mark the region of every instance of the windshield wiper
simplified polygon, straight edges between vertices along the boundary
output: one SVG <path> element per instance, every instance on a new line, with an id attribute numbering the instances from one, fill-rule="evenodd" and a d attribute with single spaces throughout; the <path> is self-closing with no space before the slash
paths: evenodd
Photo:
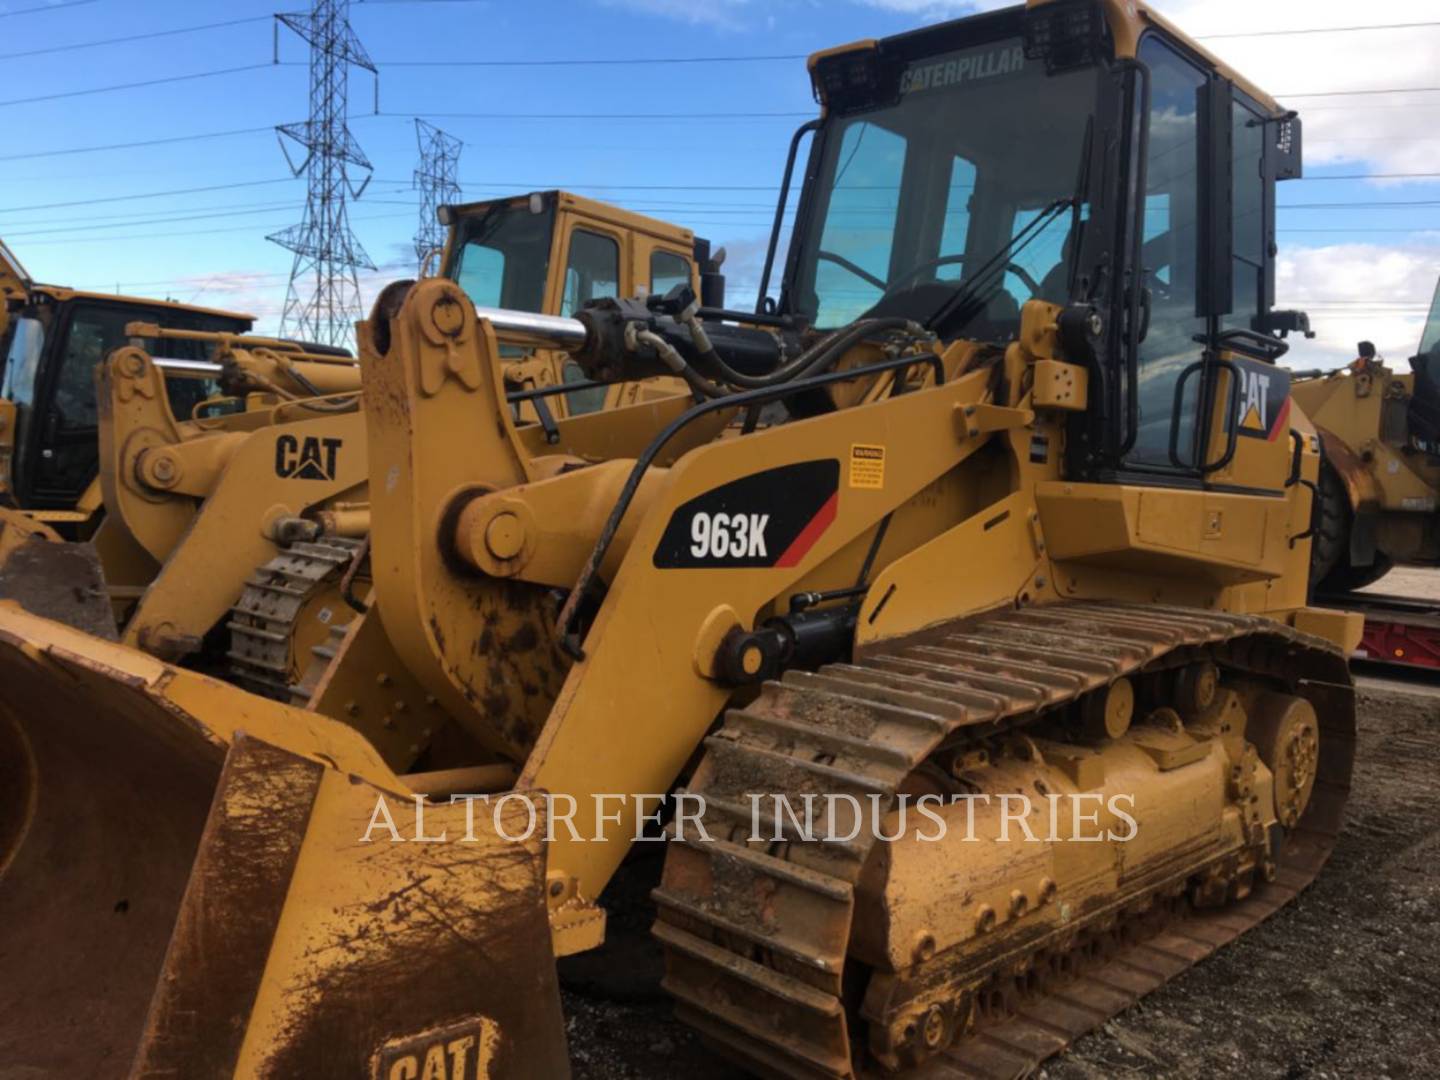
<path id="1" fill-rule="evenodd" d="M 998 249 L 972 277 L 958 285 L 955 291 L 923 324 L 927 329 L 938 331 L 942 325 L 954 319 L 956 329 L 963 329 L 987 304 L 995 284 L 993 280 L 997 270 L 1002 270 L 1041 233 L 1067 209 L 1077 204 L 1078 200 L 1072 196 L 1052 202 L 1033 220 Z"/>
<path id="2" fill-rule="evenodd" d="M 938 331 L 943 324 L 953 320 L 955 332 L 961 330 L 983 310 L 994 291 L 996 272 L 1002 270 L 1068 208 L 1072 211 L 1072 249 L 1070 254 L 1067 281 L 1073 284 L 1081 244 L 1080 232 L 1085 193 L 1089 183 L 1091 154 L 1093 149 L 1094 119 L 1092 115 L 1087 121 L 1076 182 L 1072 195 L 1052 202 L 992 255 L 971 278 L 960 283 L 954 293 L 922 324 L 928 329 Z"/>

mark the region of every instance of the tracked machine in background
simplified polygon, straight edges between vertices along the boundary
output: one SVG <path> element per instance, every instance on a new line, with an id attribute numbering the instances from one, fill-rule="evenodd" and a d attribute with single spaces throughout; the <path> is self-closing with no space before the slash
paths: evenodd
<path id="1" fill-rule="evenodd" d="M 30 608 L 110 636 L 115 633 L 105 593 L 106 566 L 119 567 L 135 562 L 136 552 L 112 531 L 103 530 L 103 499 L 97 475 L 98 406 L 93 371 L 109 352 L 123 345 L 154 346 L 154 340 L 128 334 L 131 322 L 194 331 L 197 339 L 243 334 L 252 328 L 252 316 L 156 300 L 86 292 L 34 282 L 16 257 L 0 241 L 0 597 L 17 599 Z M 171 406 L 185 415 L 214 391 L 214 384 L 189 378 L 161 384 Z M 208 346 L 193 342 L 172 352 L 161 364 L 188 371 L 209 365 Z"/>
<path id="2" fill-rule="evenodd" d="M 91 378 L 86 400 L 100 421 L 74 449 L 87 455 L 88 469 L 74 468 L 95 495 L 86 499 L 108 514 L 94 536 L 101 568 L 90 568 L 78 603 L 74 586 L 80 552 L 30 545 L 57 563 L 53 572 L 25 557 L 0 584 L 0 594 L 93 630 L 116 618 L 125 641 L 162 658 L 191 663 L 272 696 L 288 699 L 316 662 L 312 652 L 347 623 L 369 582 L 363 567 L 368 520 L 364 426 L 355 399 L 361 382 L 353 357 L 306 352 L 307 346 L 261 337 L 137 322 L 116 327 L 117 340 L 131 345 L 105 352 L 95 391 L 95 356 L 67 359 L 71 379 Z M 559 315 L 595 298 L 688 284 L 723 298 L 723 281 L 705 243 L 688 230 L 564 192 L 541 193 L 442 209 L 450 237 L 440 265 L 481 304 L 505 303 L 515 310 Z M 578 367 L 563 354 L 515 345 L 498 358 L 516 417 L 543 439 L 553 436 L 555 420 L 682 390 L 675 378 L 612 386 L 576 382 Z"/>
<path id="3" fill-rule="evenodd" d="M 153 349 L 154 339 L 135 339 L 126 333 L 129 323 L 142 323 L 219 335 L 241 335 L 252 329 L 253 316 L 169 302 L 88 292 L 35 283 L 7 247 L 0 243 L 0 418 L 0 501 L 69 537 L 88 539 L 99 525 L 102 498 L 96 481 L 98 424 L 94 369 L 111 351 L 128 343 Z M 172 407 L 184 417 L 214 389 L 191 380 L 169 386 Z M 198 343 L 174 348 L 165 356 L 179 364 L 210 360 L 206 345 Z"/>
<path id="4" fill-rule="evenodd" d="M 1300 172 L 1296 118 L 1140 4 L 1033 1 L 1028 5 L 818 54 L 810 65 L 824 114 L 796 136 L 813 138 L 778 296 L 749 317 L 704 308 L 684 286 L 644 300 L 598 300 L 565 319 L 478 308 L 455 282 L 433 278 L 388 291 L 360 329 L 373 589 L 303 711 L 9 608 L 0 607 L 0 666 L 9 768 L 0 895 L 0 1019 L 14 1063 L 52 1072 L 264 1076 L 563 1075 L 564 1034 L 551 958 L 603 944 L 603 893 L 661 792 L 677 796 L 655 924 L 679 1013 L 726 1054 L 759 1074 L 807 1078 L 1017 1076 L 1288 902 L 1319 873 L 1340 827 L 1353 758 L 1355 617 L 1306 605 L 1319 441 L 1275 362 L 1298 315 L 1272 311 L 1274 182 Z M 598 384 L 673 375 L 694 392 L 556 421 L 552 435 L 518 424 L 499 363 L 508 344 L 562 352 Z M 1030 793 L 1033 843 L 1006 835 L 1002 794 Z M 53 1000 L 90 1019 L 87 1040 L 52 1038 Z M 1089 800 L 1094 814 L 1046 819 L 1051 797 Z M 925 794 L 946 830 L 901 813 Z M 834 807 L 828 826 L 804 819 L 815 801 Z"/>
<path id="5" fill-rule="evenodd" d="M 1366 614 L 1366 630 L 1360 654 L 1381 663 L 1440 672 L 1440 604 L 1420 598 L 1380 594 L 1379 590 L 1357 592 L 1375 585 L 1395 566 L 1440 567 L 1440 291 L 1438 287 L 1417 352 L 1409 361 L 1409 372 L 1392 371 L 1369 342 L 1361 344 L 1361 356 L 1355 363 L 1338 371 L 1309 374 L 1294 384 L 1295 399 L 1315 421 L 1325 447 L 1320 486 L 1322 512 L 1313 551 L 1313 574 L 1321 596 Z"/>

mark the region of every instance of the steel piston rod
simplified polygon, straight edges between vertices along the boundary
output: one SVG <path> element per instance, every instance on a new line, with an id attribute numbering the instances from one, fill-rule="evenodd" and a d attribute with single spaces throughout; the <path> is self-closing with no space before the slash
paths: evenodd
<path id="1" fill-rule="evenodd" d="M 489 321 L 494 327 L 497 335 L 508 344 L 573 351 L 583 348 L 589 335 L 583 322 L 576 319 L 497 308 L 477 307 L 475 312 L 479 318 Z"/>

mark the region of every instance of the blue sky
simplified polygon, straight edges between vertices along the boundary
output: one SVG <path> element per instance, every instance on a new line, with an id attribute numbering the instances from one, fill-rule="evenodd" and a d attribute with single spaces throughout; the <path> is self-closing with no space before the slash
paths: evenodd
<path id="1" fill-rule="evenodd" d="M 584 0 L 509 2 L 369 0 L 352 6 L 352 26 L 380 67 L 378 117 L 371 75 L 355 71 L 350 88 L 352 131 L 375 166 L 373 183 L 351 210 L 355 232 L 387 278 L 407 271 L 418 213 L 409 178 L 417 160 L 413 117 L 423 116 L 465 141 L 459 170 L 466 199 L 560 185 L 688 225 L 731 249 L 732 300 L 750 300 L 790 131 L 814 110 L 803 60 L 536 67 L 405 67 L 402 62 L 799 55 L 857 38 L 887 35 L 978 6 L 944 0 L 708 0 Z M 291 255 L 263 237 L 300 219 L 305 186 L 290 176 L 271 126 L 306 118 L 306 45 L 287 31 L 280 33 L 280 65 L 272 65 L 274 4 L 253 0 L 201 3 L 163 0 L 0 0 L 0 59 L 7 76 L 0 98 L 0 233 L 38 278 L 78 286 L 173 297 L 252 311 L 272 330 L 283 302 Z M 1282 301 L 1310 308 L 1323 333 L 1297 363 L 1342 361 L 1358 336 L 1374 337 L 1394 360 L 1409 354 L 1440 265 L 1440 182 L 1415 173 L 1440 173 L 1440 93 L 1286 98 L 1306 116 L 1310 178 L 1282 189 L 1281 203 L 1305 204 L 1282 214 Z M 1278 95 L 1438 85 L 1440 27 L 1209 41 Z M 1432 0 L 1373 0 L 1362 9 L 1338 0 L 1267 0 L 1260 17 L 1252 0 L 1174 0 L 1160 7 L 1195 34 L 1424 21 L 1437 17 Z M 707 119 L 537 119 L 533 113 L 717 113 L 754 115 Z M 220 22 L 236 25 L 87 48 L 60 47 Z M 237 131 L 214 138 L 82 153 L 56 151 Z M 1407 174 L 1398 180 L 1326 180 L 1378 173 Z M 52 98 L 132 82 L 133 88 Z"/>

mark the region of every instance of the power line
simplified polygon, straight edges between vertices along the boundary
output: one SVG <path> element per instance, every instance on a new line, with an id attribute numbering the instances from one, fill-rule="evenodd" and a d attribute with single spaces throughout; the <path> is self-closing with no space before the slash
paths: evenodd
<path id="1" fill-rule="evenodd" d="M 1429 21 L 1397 24 L 1376 24 L 1341 27 L 1300 28 L 1284 30 L 1256 31 L 1201 35 L 1197 36 L 1196 40 L 1214 40 L 1265 37 L 1347 33 L 1440 27 L 1440 22 Z"/>
<path id="2" fill-rule="evenodd" d="M 121 149 L 132 149 L 252 134 L 273 132 L 273 125 L 259 127 L 141 140 L 84 147 L 69 148 L 0 156 L 0 162 L 6 162 L 72 155 Z"/>
<path id="3" fill-rule="evenodd" d="M 95 0 L 68 0 L 64 2 L 38 6 L 0 13 L 0 18 L 38 13 L 51 12 L 95 2 Z"/>
<path id="4" fill-rule="evenodd" d="M 16 232 L 7 230 L 5 238 L 24 237 L 80 232 L 91 232 L 99 229 L 120 228 L 151 224 L 164 224 L 261 214 L 270 214 L 297 209 L 300 204 L 288 202 L 263 205 L 249 209 L 228 208 L 220 211 L 136 221 L 92 222 L 76 226 L 48 228 Z"/>
<path id="5" fill-rule="evenodd" d="M 100 87 L 0 101 L 0 107 L 37 103 L 165 84 L 183 82 L 247 72 L 274 66 L 270 63 L 260 63 L 237 67 L 190 74 L 147 79 L 137 82 Z"/>
<path id="6" fill-rule="evenodd" d="M 1440 172 L 1418 172 L 1416 173 L 1387 173 L 1365 174 L 1345 174 L 1329 176 L 1303 176 L 1301 180 L 1312 181 L 1347 181 L 1397 179 L 1413 179 L 1440 178 Z"/>
<path id="7" fill-rule="evenodd" d="M 1407 228 L 1337 228 L 1333 229 L 1319 228 L 1281 228 L 1276 231 L 1282 234 L 1363 234 L 1367 235 L 1380 234 L 1403 234 L 1412 235 L 1417 233 L 1440 232 L 1440 222 L 1433 226 L 1422 226 Z"/>
<path id="8" fill-rule="evenodd" d="M 254 224 L 198 230 L 186 230 L 169 232 L 128 234 L 123 236 L 87 237 L 68 237 L 50 240 L 29 241 L 27 246 L 51 246 L 60 244 L 111 243 L 120 241 L 143 240 L 173 237 L 184 237 L 239 232 L 254 232 Z M 391 214 L 356 217 L 354 221 L 369 221 L 392 220 L 403 218 L 409 220 L 413 218 L 413 213 L 396 213 Z"/>
<path id="9" fill-rule="evenodd" d="M 1323 98 L 1349 96 L 1384 95 L 1407 93 L 1440 93 L 1440 87 L 1401 87 L 1399 88 L 1369 88 L 1354 90 L 1343 90 L 1319 92 L 1293 93 L 1286 93 L 1274 95 L 1278 98 Z"/>
<path id="10" fill-rule="evenodd" d="M 809 57 L 807 53 L 784 54 L 718 55 L 713 56 L 602 58 L 492 59 L 480 60 L 378 60 L 377 65 L 383 67 L 476 67 L 480 68 L 529 67 L 674 65 L 802 61 Z M 1324 28 L 1314 28 L 1201 35 L 1198 40 L 1342 33 L 1440 27 L 1440 22 L 1423 22 Z M 370 2 L 421 2 L 421 0 L 370 0 Z"/>
<path id="11" fill-rule="evenodd" d="M 636 120 L 656 121 L 679 120 L 751 119 L 776 119 L 813 118 L 814 112 L 734 112 L 686 113 L 528 113 L 490 112 L 436 112 L 420 111 L 419 115 L 427 118 L 509 120 Z M 418 115 L 414 111 L 401 112 L 381 112 L 372 115 L 409 118 Z"/>
<path id="12" fill-rule="evenodd" d="M 1440 207 L 1440 200 L 1397 200 L 1384 202 L 1318 203 L 1293 203 L 1279 204 L 1277 208 L 1281 210 L 1304 209 L 1356 210 L 1391 209 L 1398 209 L 1418 207 Z"/>
<path id="13" fill-rule="evenodd" d="M 381 67 L 467 67 L 490 68 L 592 66 L 598 67 L 613 66 L 680 65 L 796 61 L 807 59 L 807 54 L 760 54 L 687 57 L 588 58 L 574 58 L 491 60 L 382 60 L 376 62 Z"/>
<path id="14" fill-rule="evenodd" d="M 594 190 L 673 191 L 754 191 L 779 192 L 778 185 L 738 185 L 682 184 L 665 185 L 653 184 L 598 184 L 586 182 L 570 183 L 546 183 L 471 181 L 460 181 L 467 187 L 486 189 L 516 188 L 525 191 L 539 191 L 559 189 L 573 191 L 584 189 Z M 378 181 L 387 184 L 402 184 L 408 181 L 390 180 Z"/>
<path id="15" fill-rule="evenodd" d="M 0 60 L 16 59 L 125 43 L 135 42 L 260 22 L 268 22 L 273 18 L 269 14 L 225 21 L 104 39 L 99 39 L 85 42 L 0 54 Z"/>
<path id="16" fill-rule="evenodd" d="M 249 181 L 172 190 L 124 195 L 6 208 L 7 213 L 36 210 L 54 209 L 104 204 L 116 202 L 138 200 L 243 188 L 292 182 L 293 176 L 273 179 Z"/>

